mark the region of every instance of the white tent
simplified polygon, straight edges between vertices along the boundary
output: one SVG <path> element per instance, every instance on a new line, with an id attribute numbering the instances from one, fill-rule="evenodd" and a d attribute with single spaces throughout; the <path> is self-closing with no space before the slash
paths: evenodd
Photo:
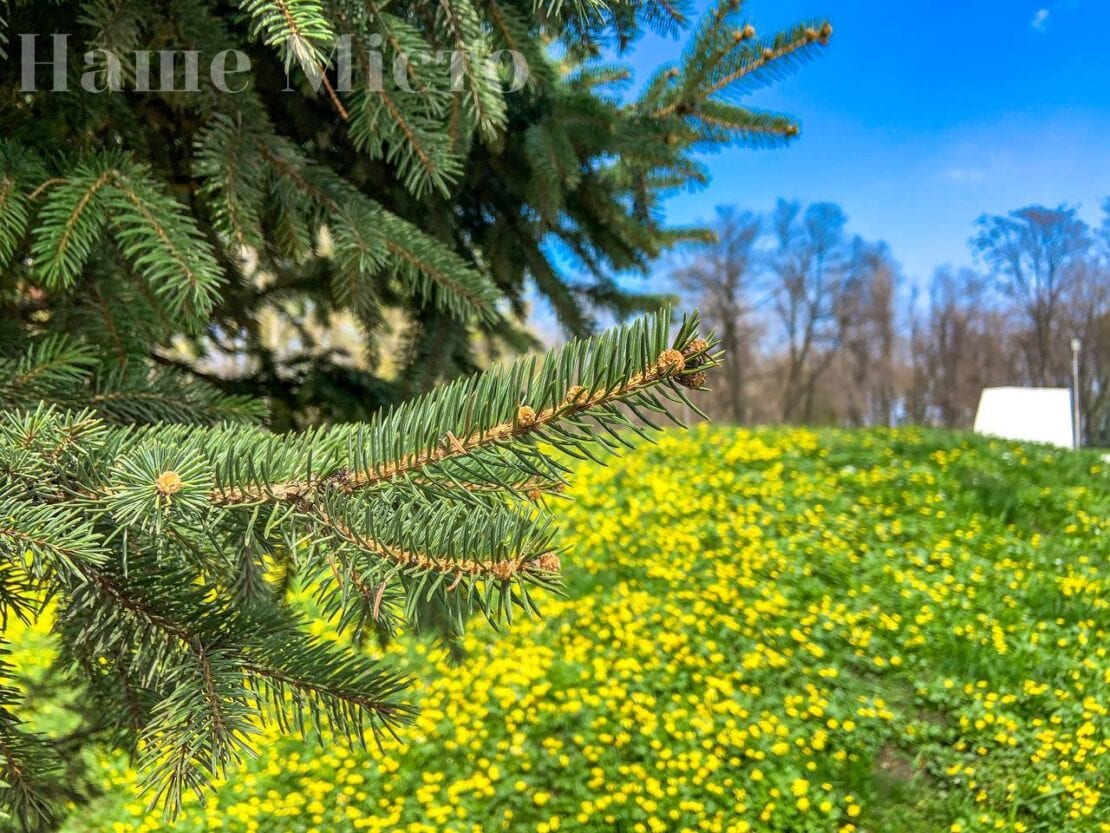
<path id="1" fill-rule="evenodd" d="M 1042 388 L 999 387 L 985 388 L 982 392 L 974 424 L 974 431 L 1014 440 L 1040 442 L 1067 448 L 1073 447 L 1073 416 L 1071 391 L 1066 388 Z"/>

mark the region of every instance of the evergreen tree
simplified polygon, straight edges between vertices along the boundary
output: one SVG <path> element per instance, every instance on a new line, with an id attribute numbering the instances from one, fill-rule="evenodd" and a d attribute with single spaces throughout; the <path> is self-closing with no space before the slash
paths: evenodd
<path id="1" fill-rule="evenodd" d="M 9 60 L 0 61 L 1 172 L 12 185 L 0 227 L 0 266 L 13 282 L 43 290 L 30 298 L 9 291 L 3 317 L 20 329 L 35 306 L 56 308 L 63 293 L 67 320 L 50 316 L 61 332 L 79 331 L 116 365 L 138 352 L 164 367 L 186 368 L 193 381 L 178 407 L 212 413 L 202 391 L 269 399 L 273 427 L 306 427 L 328 417 L 356 419 L 485 363 L 475 352 L 475 334 L 501 354 L 531 345 L 514 321 L 523 311 L 527 281 L 549 299 L 570 335 L 590 335 L 598 308 L 623 316 L 660 307 L 660 298 L 630 296 L 613 279 L 617 273 L 641 270 L 666 247 L 709 236 L 705 229 L 665 227 L 660 202 L 667 194 L 706 181 L 698 154 L 734 143 L 779 144 L 798 132 L 792 119 L 740 106 L 743 95 L 797 65 L 829 37 L 828 24 L 812 23 L 763 39 L 742 18 L 738 2 L 721 2 L 695 26 L 679 62 L 659 68 L 636 97 L 625 88 L 629 73 L 611 60 L 645 28 L 676 35 L 688 26 L 683 3 L 539 3 L 528 0 L 426 0 L 398 6 L 365 0 L 227 4 L 194 0 L 146 3 L 105 0 L 54 4 L 11 1 L 6 12 Z M 525 88 L 507 94 L 512 65 L 462 64 L 422 59 L 463 45 L 481 57 L 500 49 L 516 49 L 529 67 Z M 338 311 L 356 316 L 369 361 L 359 364 L 334 349 L 326 325 Z M 229 95 L 215 89 L 207 71 L 221 49 L 243 49 L 253 71 L 228 76 Z M 178 50 L 171 92 L 136 92 L 144 52 L 153 88 L 162 86 L 158 50 Z M 52 93 L 55 32 L 68 33 L 67 94 Z M 35 33 L 35 93 L 21 92 L 23 33 Z M 198 92 L 185 92 L 185 49 L 200 50 Z M 351 93 L 343 92 L 337 59 L 343 42 L 350 42 Z M 278 349 L 267 337 L 267 318 L 285 323 L 295 335 Z M 195 330 L 183 325 L 191 308 L 209 325 Z M 114 82 L 121 93 L 87 93 L 81 75 L 98 90 Z M 567 282 L 557 264 L 569 262 L 582 277 Z M 401 327 L 402 339 L 381 340 L 389 325 Z M 122 308 L 135 320 L 117 321 Z"/>
<path id="2" fill-rule="evenodd" d="M 614 449 L 704 382 L 716 345 L 689 317 L 672 333 L 665 312 L 531 360 L 460 379 L 385 412 L 379 406 L 476 368 L 475 335 L 513 349 L 527 342 L 514 320 L 530 278 L 575 335 L 591 334 L 593 308 L 628 314 L 647 303 L 618 289 L 614 273 L 643 267 L 664 248 L 705 233 L 663 226 L 659 201 L 671 191 L 706 179 L 695 153 L 730 142 L 780 142 L 798 132 L 790 118 L 743 108 L 734 99 L 794 65 L 829 37 L 828 24 L 803 25 L 764 41 L 740 18 L 739 2 L 721 3 L 698 24 L 678 65 L 660 69 L 632 101 L 607 90 L 626 73 L 598 59 L 627 45 L 646 27 L 673 33 L 687 26 L 681 7 L 659 2 L 420 0 L 402 6 L 369 0 L 217 0 L 40 2 L 1 2 L 0 164 L 0 616 L 35 620 L 49 603 L 59 640 L 58 671 L 82 690 L 84 723 L 73 737 L 96 737 L 135 750 L 154 798 L 170 811 L 246 751 L 259 721 L 275 720 L 356 738 L 405 723 L 404 679 L 370 655 L 309 638 L 284 596 L 290 582 L 311 585 L 345 634 L 389 633 L 434 612 L 457 630 L 473 611 L 499 623 L 534 610 L 533 593 L 558 584 L 560 565 L 543 499 L 563 487 L 567 458 Z M 73 793 L 67 745 L 31 734 L 20 720 L 21 696 L 0 686 L 0 774 L 3 803 L 26 828 L 49 825 Z M 351 367 L 321 345 L 316 327 L 338 313 L 352 314 L 371 345 L 392 313 L 408 327 L 394 378 Z M 266 314 L 295 327 L 301 351 L 277 353 L 263 336 Z M 30 86 L 17 59 L 27 50 L 60 68 L 53 33 L 68 34 L 64 72 L 39 65 Z M 225 92 L 207 72 L 215 55 L 237 68 L 240 49 L 252 66 Z M 551 246 L 577 257 L 592 279 L 578 286 L 561 279 Z M 184 54 L 159 78 L 158 50 L 197 50 L 201 70 L 192 89 Z M 515 62 L 485 60 L 496 49 L 513 49 L 530 68 L 526 85 L 512 93 Z M 345 83 L 340 47 L 351 42 L 353 84 Z M 438 50 L 454 51 L 450 61 L 417 60 Z"/>

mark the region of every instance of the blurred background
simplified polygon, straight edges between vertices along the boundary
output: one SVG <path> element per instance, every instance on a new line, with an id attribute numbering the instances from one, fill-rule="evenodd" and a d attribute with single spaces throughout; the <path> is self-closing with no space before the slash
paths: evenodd
<path id="1" fill-rule="evenodd" d="M 748 8 L 759 32 L 822 14 L 835 21 L 836 33 L 817 70 L 788 76 L 750 96 L 752 106 L 789 111 L 801 121 L 801 136 L 785 148 L 732 147 L 702 158 L 712 178 L 706 188 L 675 193 L 667 202 L 668 223 L 713 225 L 721 242 L 662 258 L 646 275 L 625 276 L 626 288 L 676 294 L 686 306 L 700 308 L 720 330 L 731 361 L 717 380 L 707 411 L 716 419 L 747 423 L 779 422 L 860 425 L 919 423 L 970 429 L 984 386 L 1073 386 L 1073 339 L 1077 339 L 1081 429 L 1085 443 L 1110 446 L 1110 224 L 1106 221 L 1110 187 L 1110 95 L 1110 61 L 1101 34 L 1110 26 L 1110 6 L 1078 0 L 1053 3 L 982 2 L 955 11 L 949 4 L 887 4 L 793 0 Z M 647 34 L 628 58 L 641 81 L 659 62 L 680 56 L 681 43 Z M 549 307 L 537 296 L 531 322 L 549 343 L 563 339 Z"/>

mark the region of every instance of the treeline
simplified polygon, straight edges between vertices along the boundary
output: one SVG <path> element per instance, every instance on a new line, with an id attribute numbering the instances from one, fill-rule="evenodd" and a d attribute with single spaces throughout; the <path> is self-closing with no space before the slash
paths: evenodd
<path id="1" fill-rule="evenodd" d="M 1110 445 L 1110 199 L 1104 205 L 1106 218 L 1098 229 L 1088 226 L 1072 207 L 1025 207 L 1003 216 L 983 215 L 978 219 L 969 242 L 977 268 L 939 268 L 926 286 L 906 280 L 888 246 L 848 233 L 846 213 L 835 203 L 803 204 L 781 200 L 767 215 L 722 207 L 716 217 L 717 242 L 691 251 L 671 275 L 690 306 L 697 305 L 720 331 L 728 359 L 709 404 L 712 417 L 742 423 L 778 422 L 859 425 L 930 424 L 953 428 L 971 427 L 982 387 L 1003 385 L 1068 387 L 1072 385 L 1072 339 L 1080 340 L 1079 369 L 1083 433 L 1088 444 Z"/>

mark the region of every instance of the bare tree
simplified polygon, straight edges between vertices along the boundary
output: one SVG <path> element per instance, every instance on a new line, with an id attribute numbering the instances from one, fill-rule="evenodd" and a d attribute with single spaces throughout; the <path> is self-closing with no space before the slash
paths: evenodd
<path id="1" fill-rule="evenodd" d="M 1021 345 L 1031 383 L 1040 386 L 1061 383 L 1066 377 L 1066 351 L 1060 349 L 1066 338 L 1059 330 L 1062 300 L 1090 251 L 1091 241 L 1088 226 L 1077 216 L 1075 208 L 1060 206 L 1054 209 L 1041 206 L 1030 206 L 1010 212 L 1007 216 L 983 215 L 977 220 L 978 232 L 971 242 L 973 250 L 981 256 L 1004 291 L 1015 302 L 1027 321 L 1028 332 Z"/>
<path id="2" fill-rule="evenodd" d="M 1110 198 L 1103 203 L 1105 217 L 1097 236 L 1099 243 L 1075 272 L 1069 291 L 1063 300 L 1062 329 L 1069 337 L 1079 338 L 1081 346 L 1079 370 L 1081 421 L 1086 443 L 1110 446 Z"/>
<path id="3" fill-rule="evenodd" d="M 1062 313 L 1063 329 L 1080 341 L 1079 383 L 1081 410 L 1081 421 L 1086 441 L 1092 443 L 1110 444 L 1110 271 L 1104 263 L 1090 261 L 1076 275 L 1072 290 L 1064 300 Z"/>
<path id="4" fill-rule="evenodd" d="M 841 331 L 838 316 L 844 293 L 845 263 L 847 252 L 844 229 L 846 218 L 839 206 L 831 203 L 814 203 L 803 211 L 800 203 L 779 200 L 771 217 L 776 247 L 771 263 L 773 307 L 781 327 L 786 350 L 780 417 L 784 422 L 808 421 L 812 418 L 818 382 L 835 357 Z"/>
<path id="5" fill-rule="evenodd" d="M 939 269 L 926 289 L 912 288 L 909 306 L 896 263 L 887 246 L 847 235 L 845 214 L 832 203 L 801 204 L 782 200 L 765 216 L 732 208 L 717 209 L 717 240 L 698 249 L 672 273 L 676 282 L 702 307 L 719 330 L 729 359 L 714 414 L 736 421 L 830 422 L 857 425 L 889 425 L 906 421 L 970 429 L 983 387 L 1002 385 L 1071 385 L 1069 340 L 1081 339 L 1080 388 L 1086 441 L 1110 446 L 1110 199 L 1105 224 L 1093 234 L 1071 208 L 1026 207 L 1004 216 L 981 216 L 970 245 L 987 267 L 987 271 Z"/>
<path id="6" fill-rule="evenodd" d="M 908 418 L 914 422 L 938 424 L 948 428 L 971 428 L 982 389 L 989 386 L 1019 382 L 1020 371 L 1015 364 L 1011 342 L 1012 322 L 993 300 L 988 279 L 971 269 L 952 270 L 945 268 L 937 271 L 931 282 L 924 309 L 915 311 L 911 335 L 912 380 L 907 398 Z"/>
<path id="7" fill-rule="evenodd" d="M 843 409 L 842 420 L 855 425 L 891 425 L 894 421 L 901 371 L 896 319 L 897 267 L 885 243 L 869 243 L 856 236 L 852 242 L 842 287 L 842 296 L 837 310 L 840 333 Z"/>
<path id="8" fill-rule="evenodd" d="M 753 327 L 750 320 L 753 284 L 757 275 L 759 255 L 757 248 L 762 229 L 762 221 L 757 215 L 730 207 L 719 207 L 717 211 L 716 242 L 700 247 L 692 260 L 674 272 L 674 278 L 684 290 L 694 295 L 707 320 L 718 328 L 726 357 L 722 378 L 728 418 L 738 423 L 746 422 L 749 418 L 746 390 L 749 381 L 748 371 L 753 361 Z"/>

